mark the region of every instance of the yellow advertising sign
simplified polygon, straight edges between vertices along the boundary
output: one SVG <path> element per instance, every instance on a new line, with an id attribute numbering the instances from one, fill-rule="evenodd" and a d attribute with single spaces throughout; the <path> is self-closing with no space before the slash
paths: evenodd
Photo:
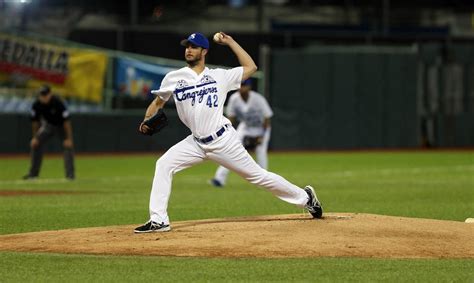
<path id="1" fill-rule="evenodd" d="M 5 81 L 15 81 L 15 85 L 21 85 L 28 88 L 36 88 L 43 84 L 49 84 L 54 92 L 64 97 L 77 99 L 97 103 L 102 101 L 102 94 L 107 63 L 107 58 L 106 54 L 93 50 L 63 47 L 59 45 L 47 44 L 24 38 L 0 33 L 0 80 Z"/>

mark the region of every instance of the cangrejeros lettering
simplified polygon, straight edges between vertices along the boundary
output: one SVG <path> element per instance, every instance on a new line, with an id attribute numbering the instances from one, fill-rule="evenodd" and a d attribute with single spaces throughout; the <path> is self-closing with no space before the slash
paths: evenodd
<path id="1" fill-rule="evenodd" d="M 191 105 L 195 104 L 196 97 L 198 98 L 198 102 L 200 103 L 202 102 L 205 95 L 213 94 L 218 92 L 216 87 L 205 87 L 198 90 L 196 90 L 187 92 L 185 91 L 190 89 L 189 88 L 179 89 L 177 89 L 174 91 L 177 101 L 183 101 L 189 99 L 191 99 Z"/>

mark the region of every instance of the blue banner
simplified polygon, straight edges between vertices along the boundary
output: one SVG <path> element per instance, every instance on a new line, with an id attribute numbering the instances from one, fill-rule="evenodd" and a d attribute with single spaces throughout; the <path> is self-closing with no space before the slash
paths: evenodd
<path id="1" fill-rule="evenodd" d="M 134 97 L 141 97 L 144 99 L 149 99 L 153 97 L 150 91 L 155 89 L 159 89 L 162 80 L 167 73 L 177 69 L 171 67 L 148 63 L 128 58 L 117 58 L 115 61 L 115 69 L 114 88 L 116 92 L 122 95 L 128 95 Z"/>

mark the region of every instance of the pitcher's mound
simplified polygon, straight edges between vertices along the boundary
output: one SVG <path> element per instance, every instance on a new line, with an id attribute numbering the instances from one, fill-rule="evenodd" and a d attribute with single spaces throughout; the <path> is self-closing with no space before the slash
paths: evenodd
<path id="1" fill-rule="evenodd" d="M 396 217 L 366 214 L 347 214 L 326 214 L 323 219 L 315 220 L 306 215 L 284 215 L 176 222 L 172 223 L 172 231 L 161 233 L 134 234 L 133 229 L 136 225 L 76 229 L 38 232 L 0 236 L 0 250 L 9 251 L 70 253 L 93 254 L 181 256 L 216 257 L 267 257 L 271 258 L 294 257 L 362 257 L 393 258 L 474 258 L 474 225 L 462 222 Z"/>

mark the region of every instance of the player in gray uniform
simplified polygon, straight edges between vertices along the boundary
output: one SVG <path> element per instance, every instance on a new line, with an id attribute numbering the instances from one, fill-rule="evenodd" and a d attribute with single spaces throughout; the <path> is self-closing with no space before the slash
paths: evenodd
<path id="1" fill-rule="evenodd" d="M 268 144 L 270 139 L 271 125 L 271 119 L 273 112 L 265 98 L 259 93 L 252 90 L 252 84 L 251 79 L 243 80 L 240 90 L 232 95 L 229 99 L 226 110 L 227 116 L 234 126 L 239 122 L 236 131 L 244 146 L 249 151 L 255 150 L 257 163 L 264 169 L 268 169 Z M 216 187 L 221 187 L 225 186 L 229 171 L 226 167 L 219 166 L 215 174 L 214 178 L 209 182 Z"/>
<path id="2" fill-rule="evenodd" d="M 32 138 L 30 142 L 31 152 L 31 166 L 28 174 L 23 177 L 23 179 L 34 179 L 38 177 L 40 171 L 45 143 L 54 135 L 58 135 L 62 142 L 64 150 L 64 155 L 65 177 L 69 180 L 73 180 L 75 177 L 73 148 L 72 127 L 69 119 L 70 115 L 64 103 L 58 97 L 53 95 L 49 86 L 45 85 L 40 89 L 38 99 L 33 103 L 31 111 L 32 131 Z"/>

